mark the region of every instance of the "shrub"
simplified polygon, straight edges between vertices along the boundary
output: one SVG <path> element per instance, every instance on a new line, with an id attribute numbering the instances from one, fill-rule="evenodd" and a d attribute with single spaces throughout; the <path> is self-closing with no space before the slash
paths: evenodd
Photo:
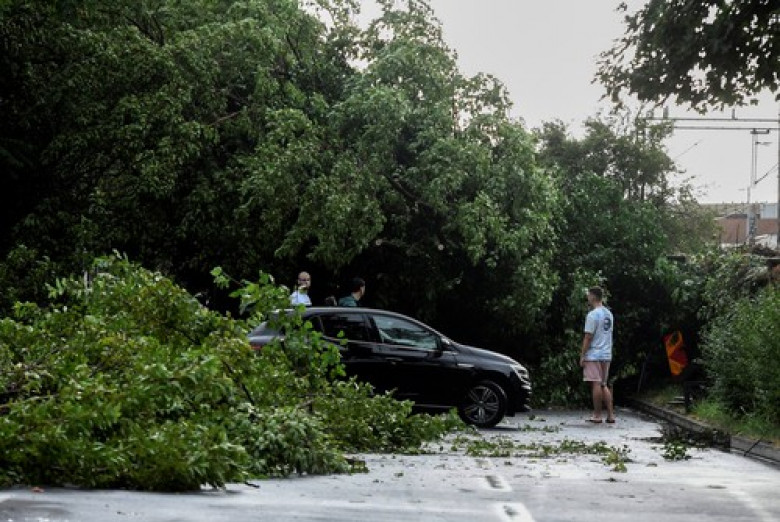
<path id="1" fill-rule="evenodd" d="M 780 423 L 780 367 L 776 363 L 780 355 L 780 292 L 776 286 L 768 286 L 753 297 L 745 297 L 734 302 L 730 310 L 714 319 L 704 337 L 704 361 L 712 380 L 712 398 L 724 405 L 728 411 L 740 415 L 748 414 L 761 416 L 775 424 Z"/>

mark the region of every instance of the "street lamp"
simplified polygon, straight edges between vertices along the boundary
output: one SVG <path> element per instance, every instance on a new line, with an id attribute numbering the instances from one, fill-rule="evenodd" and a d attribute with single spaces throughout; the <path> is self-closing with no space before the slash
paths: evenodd
<path id="1" fill-rule="evenodd" d="M 756 215 L 751 200 L 751 192 L 756 183 L 757 159 L 757 151 L 758 145 L 767 145 L 772 142 L 758 141 L 758 135 L 767 135 L 771 131 L 768 129 L 751 129 L 752 145 L 752 158 L 750 176 L 750 183 L 747 189 L 747 210 L 746 237 L 750 246 L 755 245 L 756 219 Z"/>

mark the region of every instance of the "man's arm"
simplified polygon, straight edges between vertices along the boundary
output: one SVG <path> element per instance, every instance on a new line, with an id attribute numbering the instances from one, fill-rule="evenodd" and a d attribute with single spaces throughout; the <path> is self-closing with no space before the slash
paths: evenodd
<path id="1" fill-rule="evenodd" d="M 585 359 L 585 355 L 589 348 L 594 334 L 586 332 L 583 337 L 580 359 L 580 365 L 582 365 Z"/>

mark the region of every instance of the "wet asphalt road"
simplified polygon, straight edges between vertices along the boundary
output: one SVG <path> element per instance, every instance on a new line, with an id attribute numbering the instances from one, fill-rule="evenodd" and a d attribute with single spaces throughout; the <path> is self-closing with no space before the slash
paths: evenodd
<path id="1" fill-rule="evenodd" d="M 508 419 L 493 430 L 484 430 L 473 436 L 452 438 L 431 448 L 435 453 L 422 455 L 359 455 L 366 461 L 369 473 L 277 479 L 230 485 L 224 490 L 208 490 L 186 494 L 162 494 L 116 491 L 45 489 L 39 493 L 27 488 L 0 490 L 0 522 L 95 522 L 120 521 L 180 522 L 219 521 L 503 521 L 507 522 L 605 520 L 612 522 L 772 521 L 780 521 L 780 468 L 742 456 L 713 449 L 686 448 L 687 460 L 665 460 L 670 447 L 661 440 L 661 426 L 655 420 L 622 408 L 616 425 L 585 423 L 586 411 L 540 412 Z M 619 455 L 625 471 L 616 471 L 616 461 L 605 458 L 605 454 Z M 467 454 L 467 449 L 481 449 L 481 455 Z"/>

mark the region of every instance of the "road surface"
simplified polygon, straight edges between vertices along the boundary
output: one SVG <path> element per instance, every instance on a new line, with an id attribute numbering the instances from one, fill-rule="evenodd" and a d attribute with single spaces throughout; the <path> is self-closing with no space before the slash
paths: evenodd
<path id="1" fill-rule="evenodd" d="M 0 522 L 76 522 L 147 521 L 151 522 L 278 521 L 503 521 L 507 522 L 605 520 L 610 522 L 779 521 L 780 517 L 780 468 L 743 456 L 714 449 L 694 449 L 662 440 L 660 423 L 630 410 L 620 408 L 616 425 L 586 423 L 587 411 L 543 411 L 507 419 L 495 429 L 451 436 L 422 455 L 360 455 L 370 471 L 351 475 L 293 477 L 229 485 L 224 489 L 185 494 L 163 494 L 120 491 L 99 491 L 55 488 L 37 492 L 29 488 L 0 489 Z"/>

